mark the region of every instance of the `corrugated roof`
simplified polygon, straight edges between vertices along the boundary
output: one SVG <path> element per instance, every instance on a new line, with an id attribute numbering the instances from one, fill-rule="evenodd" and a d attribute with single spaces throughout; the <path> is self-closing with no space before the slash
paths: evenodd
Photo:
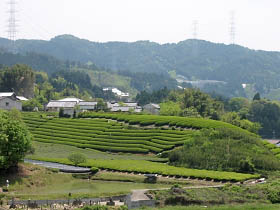
<path id="1" fill-rule="evenodd" d="M 16 96 L 16 98 L 22 101 L 28 101 L 28 99 L 23 96 Z"/>
<path id="2" fill-rule="evenodd" d="M 85 101 L 81 101 L 81 103 L 80 101 L 78 105 L 83 106 L 93 106 L 97 105 L 97 102 L 91 102 Z"/>
<path id="3" fill-rule="evenodd" d="M 111 110 L 113 112 L 121 111 L 123 112 L 127 112 L 132 108 L 127 106 L 126 107 L 122 107 L 118 106 L 120 107 L 112 107 Z"/>
<path id="4" fill-rule="evenodd" d="M 152 104 L 154 103 L 150 104 L 157 109 L 161 109 L 160 108 L 159 104 Z"/>
<path id="5" fill-rule="evenodd" d="M 13 95 L 15 93 L 13 92 L 0 92 L 0 97 L 9 97 Z"/>
<path id="6" fill-rule="evenodd" d="M 51 101 L 47 104 L 47 108 L 74 108 L 76 106 L 77 102 L 75 101 Z"/>
<path id="7" fill-rule="evenodd" d="M 66 101 L 70 102 L 73 102 L 74 101 L 78 103 L 79 102 L 83 101 L 84 100 L 77 98 L 73 97 L 70 97 L 66 98 L 58 100 L 59 101 L 64 102 L 68 102 Z"/>

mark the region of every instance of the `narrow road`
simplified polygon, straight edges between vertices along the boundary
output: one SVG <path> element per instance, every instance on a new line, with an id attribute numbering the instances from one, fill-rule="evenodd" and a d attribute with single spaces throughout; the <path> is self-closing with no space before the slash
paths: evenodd
<path id="1" fill-rule="evenodd" d="M 88 169 L 90 168 L 78 167 L 62 164 L 50 162 L 40 161 L 36 160 L 24 159 L 24 162 L 33 164 L 38 165 L 49 168 L 59 169 L 61 172 L 72 173 L 88 173 L 92 170 Z"/>
<path id="2" fill-rule="evenodd" d="M 136 190 L 132 190 L 131 200 L 133 201 L 146 200 L 150 200 L 150 198 L 145 194 L 149 191 L 165 190 L 169 190 L 171 188 L 161 188 L 157 189 L 146 189 Z M 226 184 L 220 184 L 222 185 L 206 186 L 195 186 L 183 187 L 183 189 L 195 189 L 212 188 L 220 188 L 224 186 Z"/>

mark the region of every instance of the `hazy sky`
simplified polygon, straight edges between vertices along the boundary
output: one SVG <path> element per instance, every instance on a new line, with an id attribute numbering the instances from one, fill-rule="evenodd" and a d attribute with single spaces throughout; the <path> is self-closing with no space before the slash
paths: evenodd
<path id="1" fill-rule="evenodd" d="M 17 38 L 32 39 L 43 39 L 47 40 L 57 35 L 66 34 L 71 34 L 78 37 L 100 42 L 115 41 L 127 41 L 148 40 L 163 43 L 178 42 L 187 39 L 193 38 L 193 21 L 197 19 L 198 23 L 197 38 L 209 41 L 228 44 L 230 40 L 229 32 L 230 28 L 230 12 L 235 11 L 236 34 L 235 43 L 254 49 L 275 50 L 280 51 L 280 24 L 278 23 L 280 19 L 280 0 L 78 0 L 18 0 L 17 8 L 18 29 Z M 9 17 L 7 0 L 0 0 L 0 37 L 7 37 L 7 20 Z"/>

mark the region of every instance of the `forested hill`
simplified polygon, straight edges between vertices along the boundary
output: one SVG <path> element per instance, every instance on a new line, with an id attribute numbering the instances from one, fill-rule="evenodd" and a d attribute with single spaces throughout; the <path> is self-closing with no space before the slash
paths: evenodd
<path id="1" fill-rule="evenodd" d="M 177 43 L 169 44 L 162 44 L 146 41 L 140 41 L 131 43 L 125 42 L 112 42 L 102 43 L 92 42 L 69 35 L 62 35 L 54 38 L 49 41 L 31 40 L 17 40 L 17 45 L 20 53 L 31 51 L 41 53 L 48 54 L 63 60 L 79 61 L 83 63 L 90 61 L 103 68 L 115 70 L 128 70 L 134 72 L 146 72 L 167 73 L 168 71 L 175 70 L 177 74 L 183 75 L 189 80 L 216 80 L 228 82 L 226 87 L 217 87 L 220 89 L 227 89 L 223 93 L 237 93 L 233 95 L 246 96 L 246 93 L 241 89 L 241 84 L 250 84 L 254 92 L 259 92 L 263 95 L 268 95 L 272 92 L 280 88 L 280 52 L 257 51 L 235 45 L 218 44 L 200 40 L 188 40 Z M 7 39 L 0 39 L 0 47 L 7 47 L 8 43 Z M 212 85 L 213 90 L 218 88 Z"/>

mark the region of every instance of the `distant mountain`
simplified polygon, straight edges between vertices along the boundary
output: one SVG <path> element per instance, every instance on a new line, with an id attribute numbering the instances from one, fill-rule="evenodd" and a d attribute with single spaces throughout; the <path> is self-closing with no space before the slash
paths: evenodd
<path id="1" fill-rule="evenodd" d="M 106 70 L 98 68 L 95 64 L 91 63 L 83 64 L 78 61 L 61 60 L 49 55 L 32 52 L 18 53 L 16 54 L 10 53 L 3 49 L 0 49 L 0 69 L 5 66 L 11 66 L 17 64 L 25 64 L 29 65 L 33 69 L 37 71 L 42 71 L 47 72 L 50 76 L 54 76 L 58 73 L 59 75 L 63 71 L 65 76 L 66 72 L 73 71 L 79 71 L 84 73 L 89 76 L 91 84 L 101 87 L 116 87 L 124 91 L 129 92 L 132 96 L 136 96 L 137 92 L 142 90 L 151 91 L 157 90 L 166 87 L 170 89 L 176 88 L 177 84 L 176 80 L 172 78 L 166 74 L 146 73 L 136 72 L 125 72 L 127 71 L 116 72 L 106 69 Z M 78 86 L 83 88 L 84 85 L 90 85 L 88 84 L 77 84 Z M 159 80 L 158 78 L 162 78 Z"/>
<path id="2" fill-rule="evenodd" d="M 126 42 L 113 42 L 101 43 L 93 42 L 75 37 L 70 35 L 62 35 L 54 38 L 49 41 L 33 40 L 18 40 L 16 44 L 20 53 L 33 52 L 48 54 L 63 60 L 79 61 L 83 63 L 92 62 L 101 67 L 116 70 L 128 70 L 132 72 L 152 72 L 166 74 L 171 70 L 175 70 L 177 74 L 183 75 L 189 80 L 214 80 L 226 82 L 207 86 L 203 87 L 210 91 L 215 91 L 236 96 L 245 96 L 248 91 L 255 92 L 259 92 L 263 95 L 268 95 L 273 91 L 277 91 L 280 87 L 280 52 L 259 51 L 253 50 L 236 45 L 217 44 L 201 40 L 187 40 L 174 44 L 162 44 L 146 41 L 139 41 L 130 43 Z M 0 39 L 0 47 L 4 48 L 8 46 L 8 40 L 4 39 Z M 250 84 L 248 90 L 242 88 L 242 84 Z"/>
<path id="3" fill-rule="evenodd" d="M 23 54 L 13 54 L 8 52 L 4 50 L 0 50 L 0 64 L 6 66 L 11 66 L 17 64 L 26 64 L 38 71 L 42 71 L 46 72 L 50 74 L 56 72 L 64 70 L 66 67 L 66 62 L 63 61 L 55 58 L 53 56 L 45 55 L 33 52 L 27 52 Z"/>

